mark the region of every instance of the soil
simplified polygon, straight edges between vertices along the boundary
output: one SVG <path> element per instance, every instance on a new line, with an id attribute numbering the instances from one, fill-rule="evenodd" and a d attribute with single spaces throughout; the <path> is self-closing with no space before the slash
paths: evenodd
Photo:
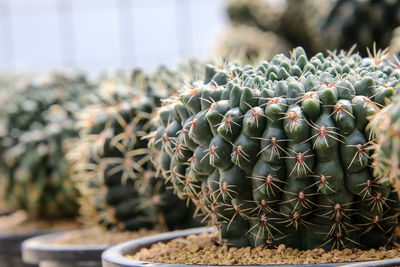
<path id="1" fill-rule="evenodd" d="M 79 227 L 78 223 L 71 219 L 44 220 L 33 220 L 29 219 L 27 214 L 23 211 L 17 211 L 8 215 L 0 216 L 0 234 L 3 233 L 9 234 L 12 233 L 24 233 L 32 231 L 43 230 L 66 230 L 75 229 Z"/>
<path id="2" fill-rule="evenodd" d="M 136 232 L 132 232 L 124 231 L 126 232 L 113 231 L 107 230 L 99 226 L 94 227 L 81 229 L 69 232 L 62 235 L 58 238 L 51 241 L 52 244 L 59 245 L 111 245 L 120 243 L 134 239 L 158 233 L 157 231 L 143 229 Z"/>
<path id="3" fill-rule="evenodd" d="M 271 264 L 309 264 L 345 262 L 377 260 L 390 259 L 400 257 L 400 246 L 391 250 L 383 248 L 366 250 L 354 249 L 334 250 L 327 252 L 320 248 L 306 251 L 300 251 L 297 249 L 287 248 L 282 244 L 276 249 L 254 248 L 229 248 L 226 246 L 216 244 L 217 233 L 204 233 L 199 235 L 191 235 L 185 238 L 178 238 L 166 243 L 157 243 L 148 248 L 143 248 L 134 255 L 126 255 L 126 257 L 137 260 L 150 262 L 182 264 L 213 265 L 248 265 Z"/>

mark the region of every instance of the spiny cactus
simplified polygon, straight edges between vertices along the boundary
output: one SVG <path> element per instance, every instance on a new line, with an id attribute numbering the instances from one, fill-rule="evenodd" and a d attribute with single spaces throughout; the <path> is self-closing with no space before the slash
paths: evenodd
<path id="1" fill-rule="evenodd" d="M 385 182 L 390 181 L 396 192 L 400 195 L 400 164 L 399 160 L 400 152 L 400 122 L 399 118 L 400 114 L 400 96 L 396 95 L 389 104 L 377 113 L 370 123 L 370 127 L 373 128 L 376 133 L 376 140 L 371 146 L 375 151 L 373 155 L 373 164 L 376 176 Z"/>
<path id="2" fill-rule="evenodd" d="M 3 128 L 1 139 L 1 195 L 10 207 L 16 209 L 24 209 L 33 218 L 45 218 L 66 217 L 75 215 L 77 211 L 77 200 L 78 192 L 74 187 L 68 173 L 64 156 L 70 144 L 71 138 L 76 137 L 77 133 L 73 128 L 74 114 L 85 101 L 84 94 L 94 87 L 81 75 L 52 74 L 44 77 L 34 78 L 27 88 L 16 94 L 2 107 L 1 124 Z"/>
<path id="3" fill-rule="evenodd" d="M 160 230 L 175 229 L 195 225 L 192 212 L 186 207 L 186 203 L 175 196 L 162 179 L 156 178 L 156 172 L 151 161 L 152 155 L 147 147 L 147 142 L 145 138 L 152 130 L 151 121 L 152 113 L 156 107 L 161 105 L 160 99 L 173 92 L 169 76 L 164 74 L 168 73 L 175 76 L 174 72 L 163 67 L 158 69 L 152 77 L 148 77 L 139 71 L 135 71 L 131 81 L 110 78 L 105 81 L 98 92 L 96 104 L 87 108 L 77 125 L 80 129 L 80 139 L 75 149 L 70 152 L 69 157 L 72 163 L 74 176 L 77 180 L 82 197 L 81 214 L 86 217 L 85 224 L 99 224 L 109 229 L 128 230 L 133 231 L 142 228 L 156 228 Z"/>
<path id="4" fill-rule="evenodd" d="M 208 64 L 204 80 L 184 89 L 178 98 L 169 99 L 171 103 L 159 111 L 160 126 L 153 134 L 150 146 L 161 153 L 158 159 L 159 168 L 166 180 L 173 184 L 178 195 L 182 198 L 191 199 L 206 218 L 219 227 L 222 240 L 231 246 L 273 247 L 282 243 L 294 248 L 309 249 L 320 247 L 326 249 L 360 247 L 376 247 L 387 244 L 391 239 L 398 222 L 399 202 L 396 194 L 392 194 L 390 184 L 376 179 L 370 166 L 371 151 L 367 149 L 374 138 L 374 132 L 367 127 L 368 119 L 382 107 L 398 85 L 400 72 L 389 65 L 384 54 L 378 51 L 373 58 L 365 58 L 347 53 L 333 54 L 326 57 L 320 53 L 309 59 L 302 48 L 296 48 L 290 58 L 279 54 L 270 61 L 264 61 L 258 67 L 229 65 L 220 70 Z"/>

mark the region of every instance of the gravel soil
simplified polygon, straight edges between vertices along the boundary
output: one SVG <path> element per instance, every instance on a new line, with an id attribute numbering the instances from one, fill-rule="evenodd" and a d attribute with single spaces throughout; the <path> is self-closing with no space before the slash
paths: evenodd
<path id="1" fill-rule="evenodd" d="M 148 248 L 143 248 L 134 255 L 126 255 L 126 257 L 142 261 L 164 263 L 187 264 L 210 265 L 248 265 L 271 264 L 309 264 L 346 262 L 359 261 L 380 260 L 400 257 L 400 247 L 389 249 L 383 248 L 366 250 L 354 249 L 334 250 L 327 252 L 320 248 L 306 251 L 300 251 L 297 249 L 288 248 L 282 244 L 276 249 L 252 248 L 229 248 L 226 246 L 217 244 L 217 233 L 204 233 L 199 235 L 191 235 L 185 238 L 178 238 L 166 243 L 157 243 Z"/>
<path id="2" fill-rule="evenodd" d="M 157 231 L 143 229 L 136 232 L 123 232 L 113 231 L 107 230 L 99 226 L 94 227 L 81 229 L 69 232 L 62 235 L 58 238 L 52 240 L 51 243 L 57 245 L 111 245 L 120 243 L 134 239 L 158 233 Z"/>

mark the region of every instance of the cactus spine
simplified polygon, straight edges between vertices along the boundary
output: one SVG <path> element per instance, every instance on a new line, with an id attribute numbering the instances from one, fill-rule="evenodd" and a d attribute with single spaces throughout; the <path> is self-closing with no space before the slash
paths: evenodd
<path id="1" fill-rule="evenodd" d="M 399 73 L 387 63 L 385 55 L 378 51 L 373 58 L 365 58 L 347 53 L 324 55 L 320 53 L 308 59 L 302 48 L 295 48 L 290 58 L 279 54 L 270 61 L 264 61 L 258 67 L 229 65 L 221 69 L 207 65 L 204 80 L 183 89 L 179 97 L 171 100 L 171 104 L 159 111 L 160 126 L 154 134 L 150 144 L 152 148 L 161 152 L 158 160 L 160 169 L 166 180 L 171 181 L 180 197 L 192 200 L 211 222 L 219 227 L 222 240 L 233 246 L 260 246 L 273 247 L 281 243 L 300 249 L 325 248 L 377 247 L 388 243 L 398 222 L 398 197 L 392 193 L 390 184 L 376 179 L 370 166 L 370 152 L 367 148 L 374 139 L 374 133 L 367 126 L 368 118 L 376 113 L 385 103 L 385 98 L 390 97 L 398 83 Z"/>

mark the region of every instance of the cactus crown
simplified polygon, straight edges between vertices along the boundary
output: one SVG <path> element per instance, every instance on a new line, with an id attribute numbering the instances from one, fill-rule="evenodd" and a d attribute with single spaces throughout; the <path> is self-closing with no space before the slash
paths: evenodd
<path id="1" fill-rule="evenodd" d="M 173 184 L 178 196 L 195 202 L 199 213 L 219 227 L 222 240 L 233 246 L 260 246 L 273 247 L 281 243 L 300 249 L 323 248 L 328 249 L 350 247 L 375 247 L 387 244 L 392 238 L 394 229 L 398 222 L 398 197 L 392 193 L 390 184 L 379 180 L 371 173 L 371 152 L 367 149 L 375 137 L 373 130 L 367 127 L 368 119 L 380 109 L 398 84 L 400 73 L 389 65 L 384 54 L 375 52 L 372 58 L 365 58 L 349 53 L 331 53 L 327 57 L 320 53 L 309 59 L 301 47 L 294 49 L 290 58 L 279 54 L 270 61 L 264 61 L 258 67 L 229 65 L 219 68 L 209 65 L 205 68 L 205 79 L 183 89 L 179 97 L 170 99 L 170 104 L 159 110 L 159 128 L 154 132 L 150 145 L 155 150 L 159 151 L 158 168 L 165 178 Z"/>

